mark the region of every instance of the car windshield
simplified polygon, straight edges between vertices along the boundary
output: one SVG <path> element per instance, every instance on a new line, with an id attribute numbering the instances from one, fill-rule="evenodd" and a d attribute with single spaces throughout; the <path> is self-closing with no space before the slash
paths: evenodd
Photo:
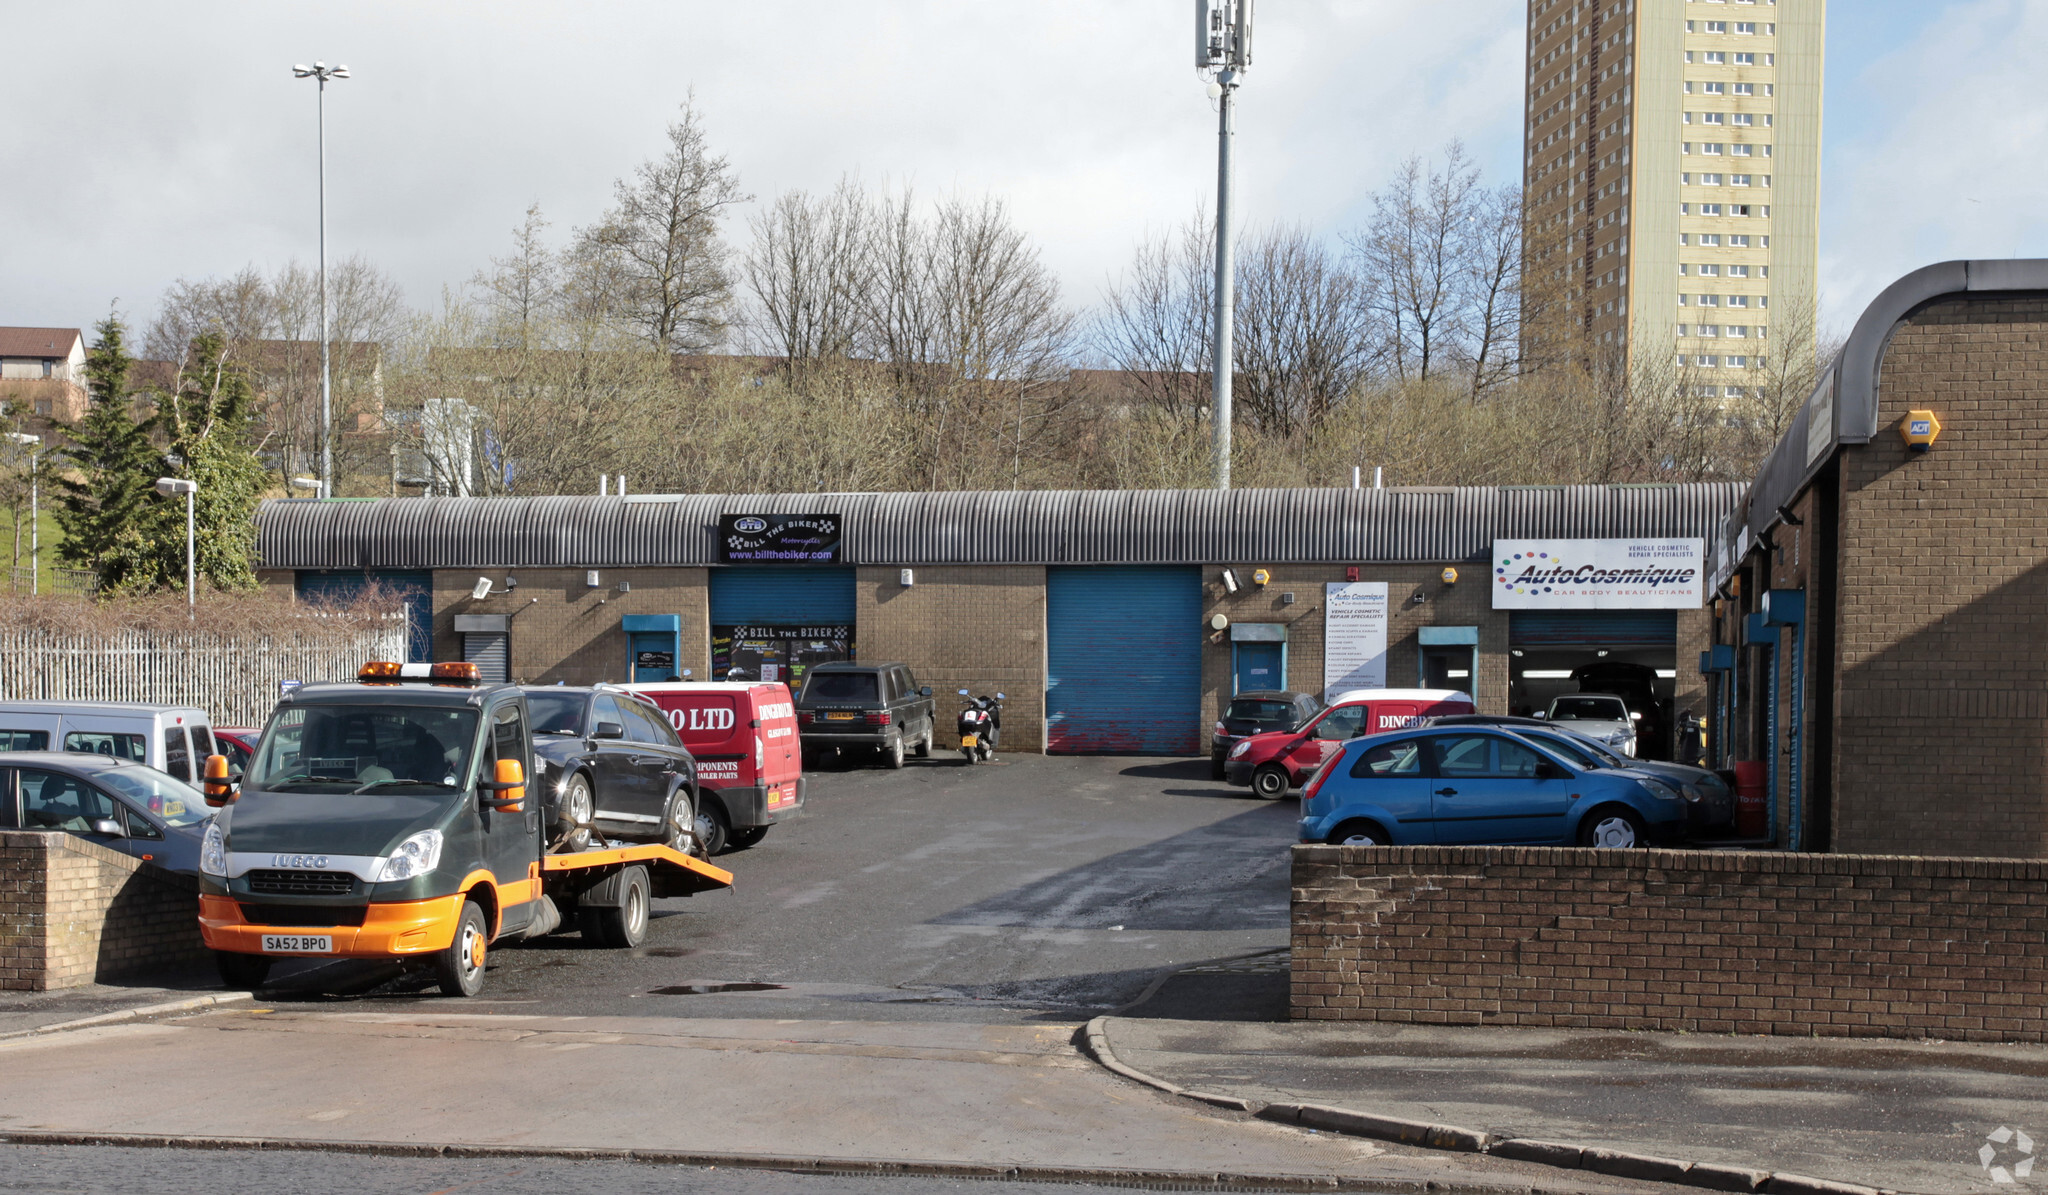
<path id="1" fill-rule="evenodd" d="M 199 790 L 187 783 L 151 767 L 135 766 L 109 768 L 91 775 L 95 781 L 133 804 L 148 810 L 173 827 L 198 824 L 211 815 Z"/>
<path id="2" fill-rule="evenodd" d="M 1552 704 L 1551 718 L 1555 720 L 1628 721 L 1626 709 L 1620 698 L 1609 696 L 1558 697 Z"/>
<path id="3" fill-rule="evenodd" d="M 871 673 L 813 671 L 807 679 L 803 699 L 808 702 L 825 701 L 877 701 L 877 677 Z"/>
<path id="4" fill-rule="evenodd" d="M 455 790 L 465 785 L 478 721 L 477 711 L 468 708 L 387 706 L 383 705 L 293 706 L 280 712 L 269 727 L 244 784 L 248 790 L 335 793 Z"/>
<path id="5" fill-rule="evenodd" d="M 1289 721 L 1295 713 L 1295 708 L 1291 702 L 1272 700 L 1240 699 L 1233 701 L 1226 714 L 1226 718 L 1279 724 Z"/>
<path id="6" fill-rule="evenodd" d="M 575 736 L 582 736 L 585 732 L 584 723 L 587 695 L 581 692 L 554 692 L 528 689 L 525 694 L 532 717 L 534 733 Z"/>
<path id="7" fill-rule="evenodd" d="M 1563 734 L 1548 734 L 1538 731 L 1523 731 L 1526 736 L 1568 759 L 1581 768 L 1594 769 L 1610 766 L 1605 758 L 1596 754 L 1581 740 L 1574 740 L 1571 736 Z"/>

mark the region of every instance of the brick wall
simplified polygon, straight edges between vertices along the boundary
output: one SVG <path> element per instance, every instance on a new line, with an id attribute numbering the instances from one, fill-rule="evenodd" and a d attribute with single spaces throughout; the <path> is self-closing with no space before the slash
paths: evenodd
<path id="1" fill-rule="evenodd" d="M 857 649 L 859 658 L 872 662 L 899 661 L 908 664 L 919 682 L 934 688 L 940 751 L 947 750 L 959 705 L 956 690 L 965 687 L 975 694 L 1004 692 L 1002 750 L 1039 751 L 1043 749 L 1046 654 L 1046 572 L 1042 566 L 928 566 L 915 568 L 913 587 L 900 585 L 900 567 L 858 568 L 856 589 Z"/>
<path id="2" fill-rule="evenodd" d="M 509 615 L 510 676 L 519 683 L 583 685 L 628 679 L 627 641 L 620 622 L 625 615 L 680 615 L 681 635 L 678 668 L 692 668 L 696 680 L 710 679 L 707 569 L 665 568 L 600 569 L 598 588 L 588 586 L 585 569 L 440 570 L 434 573 L 435 655 L 440 660 L 462 660 L 464 642 L 454 628 L 455 615 Z M 491 577 L 494 591 L 482 601 L 470 596 L 478 577 Z M 517 588 L 505 589 L 507 575 L 517 580 Z"/>
<path id="3" fill-rule="evenodd" d="M 1294 847 L 1291 1014 L 1298 1019 L 1802 1035 L 2048 1041 L 2048 862 L 1950 858 L 1488 847 L 1353 848 Z"/>
<path id="4" fill-rule="evenodd" d="M 1840 598 L 1834 614 L 1839 670 L 1836 721 L 1834 850 L 2040 857 L 2048 851 L 2048 515 L 2048 300 L 1964 298 L 1939 301 L 1912 315 L 1895 335 L 1883 360 L 1878 437 L 1843 452 L 1840 487 Z M 1938 444 L 1924 455 L 1907 452 L 1897 431 L 1898 421 L 1914 408 L 1934 409 L 1943 426 Z"/>
<path id="5" fill-rule="evenodd" d="M 67 834 L 0 831 L 0 990 L 36 990 L 70 987 L 202 965 L 209 959 L 197 929 L 197 882 Z"/>

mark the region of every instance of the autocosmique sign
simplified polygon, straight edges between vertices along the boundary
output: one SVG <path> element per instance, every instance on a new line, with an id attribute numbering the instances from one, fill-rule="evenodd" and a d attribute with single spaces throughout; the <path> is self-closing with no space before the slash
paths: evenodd
<path id="1" fill-rule="evenodd" d="M 1492 565 L 1494 609 L 1698 609 L 1703 603 L 1704 541 L 1696 539 L 1501 540 L 1495 541 Z"/>
<path id="2" fill-rule="evenodd" d="M 723 515 L 719 527 L 719 559 L 724 563 L 837 563 L 840 557 L 841 539 L 841 516 L 837 514 L 814 514 L 800 515 L 767 514 L 763 515 Z"/>

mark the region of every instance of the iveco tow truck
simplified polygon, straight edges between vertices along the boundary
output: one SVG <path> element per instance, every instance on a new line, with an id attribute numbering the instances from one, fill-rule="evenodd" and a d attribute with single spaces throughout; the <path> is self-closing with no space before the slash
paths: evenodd
<path id="1" fill-rule="evenodd" d="M 512 684 L 479 685 L 476 664 L 365 664 L 354 683 L 301 686 L 283 695 L 243 775 L 234 775 L 222 755 L 208 757 L 204 787 L 207 803 L 219 809 L 201 844 L 199 927 L 229 986 L 258 987 L 278 957 L 390 959 L 430 970 L 447 996 L 475 996 L 482 988 L 489 944 L 545 935 L 573 920 L 587 937 L 621 948 L 637 945 L 645 935 L 651 899 L 730 887 L 733 875 L 694 856 L 694 813 L 685 801 L 665 842 L 623 845 L 561 826 L 535 755 L 525 695 Z"/>

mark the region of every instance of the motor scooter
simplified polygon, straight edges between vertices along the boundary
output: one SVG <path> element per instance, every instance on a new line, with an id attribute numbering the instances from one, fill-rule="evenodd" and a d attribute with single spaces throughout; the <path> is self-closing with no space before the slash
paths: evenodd
<path id="1" fill-rule="evenodd" d="M 969 699 L 959 715 L 957 727 L 960 738 L 960 752 L 969 764 L 992 758 L 997 748 L 1000 729 L 1000 702 L 1006 696 L 1000 691 L 992 697 L 985 695 L 978 698 L 971 697 L 968 689 L 958 689 L 959 696 Z"/>

